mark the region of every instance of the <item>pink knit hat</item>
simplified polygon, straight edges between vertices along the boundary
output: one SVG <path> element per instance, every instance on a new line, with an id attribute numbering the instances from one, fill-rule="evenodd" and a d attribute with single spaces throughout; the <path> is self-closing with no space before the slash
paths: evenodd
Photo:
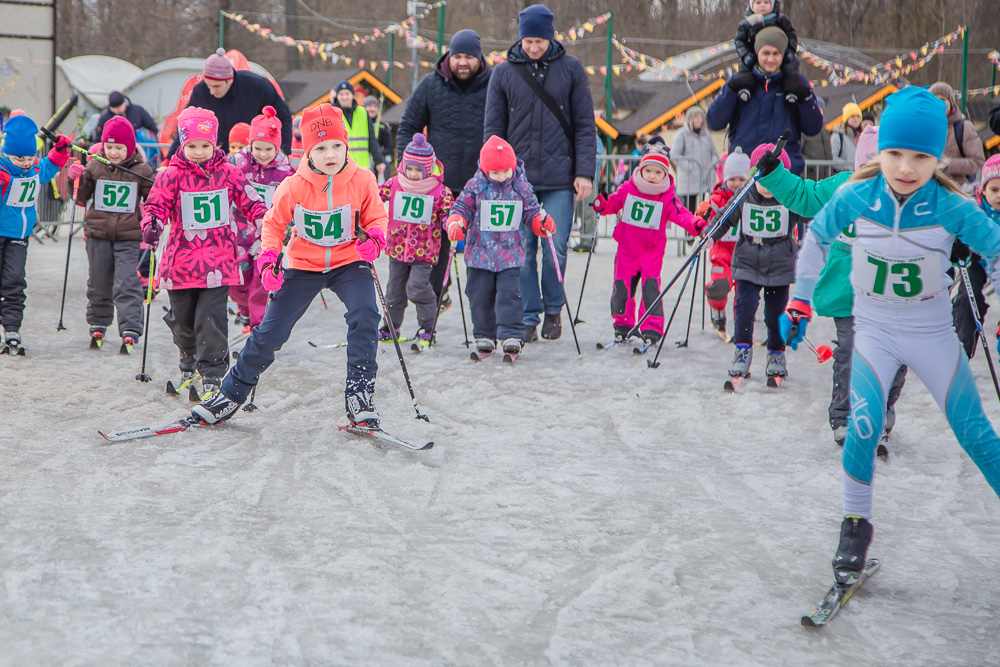
<path id="1" fill-rule="evenodd" d="M 856 171 L 866 164 L 872 159 L 878 155 L 879 151 L 878 144 L 879 130 L 877 126 L 870 126 L 865 128 L 858 138 L 855 156 L 855 162 L 854 169 Z"/>
<path id="2" fill-rule="evenodd" d="M 981 179 L 980 188 L 984 188 L 989 181 L 1000 177 L 1000 155 L 992 155 L 985 163 L 981 172 Z"/>
<path id="3" fill-rule="evenodd" d="M 756 166 L 762 156 L 776 146 L 772 143 L 768 143 L 766 144 L 762 144 L 756 147 L 751 154 L 751 167 Z M 786 169 L 790 169 L 791 165 L 789 156 L 784 149 L 779 156 L 780 161 Z"/>
<path id="4" fill-rule="evenodd" d="M 214 113 L 210 110 L 197 107 L 185 107 L 177 117 L 180 146 L 182 148 L 189 142 L 193 140 L 205 140 L 217 146 L 219 123 Z"/>
<path id="5" fill-rule="evenodd" d="M 428 178 L 433 171 L 436 161 L 434 150 L 432 146 L 428 143 L 425 136 L 421 133 L 417 133 L 413 135 L 411 142 L 407 145 L 399 164 L 399 170 L 405 172 L 406 165 L 412 165 L 420 169 L 424 179 Z"/>
<path id="6" fill-rule="evenodd" d="M 106 143 L 122 144 L 126 146 L 127 152 L 126 156 L 129 157 L 135 152 L 135 132 L 131 123 L 123 116 L 114 116 L 107 121 L 103 127 L 101 138 L 101 142 Z"/>
<path id="7" fill-rule="evenodd" d="M 250 124 L 249 138 L 248 145 L 254 141 L 263 141 L 273 144 L 276 148 L 280 148 L 281 138 L 281 124 L 280 120 L 276 118 L 276 110 L 270 105 L 264 107 L 261 114 L 254 117 Z"/>
<path id="8" fill-rule="evenodd" d="M 234 78 L 234 69 L 231 61 L 226 57 L 226 53 L 224 49 L 218 48 L 215 53 L 207 58 L 203 66 L 203 74 L 204 78 L 214 80 L 227 80 Z"/>
<path id="9" fill-rule="evenodd" d="M 509 169 L 515 169 L 516 165 L 516 156 L 512 147 L 509 143 L 494 134 L 486 141 L 481 150 L 479 163 L 481 170 L 485 172 L 496 171 L 505 171 Z"/>

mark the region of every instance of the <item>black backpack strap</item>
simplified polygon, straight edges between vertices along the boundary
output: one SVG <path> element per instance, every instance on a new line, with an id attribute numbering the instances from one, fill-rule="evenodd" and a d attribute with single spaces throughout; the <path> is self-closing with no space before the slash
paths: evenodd
<path id="1" fill-rule="evenodd" d="M 964 120 L 960 120 L 953 125 L 955 135 L 959 152 L 963 158 L 967 157 L 964 150 Z"/>
<path id="2" fill-rule="evenodd" d="M 528 65 L 519 63 L 517 64 L 511 63 L 512 67 L 550 111 L 560 124 L 567 136 L 571 144 L 575 144 L 575 133 L 556 102 L 549 92 L 544 89 L 541 85 L 528 70 Z"/>

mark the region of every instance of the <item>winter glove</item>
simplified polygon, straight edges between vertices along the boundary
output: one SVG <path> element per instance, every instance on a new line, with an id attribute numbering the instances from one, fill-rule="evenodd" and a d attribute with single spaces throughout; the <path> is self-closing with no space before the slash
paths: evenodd
<path id="1" fill-rule="evenodd" d="M 603 215 L 609 204 L 608 200 L 603 194 L 599 194 L 593 201 L 592 206 L 595 212 L 601 215 Z"/>
<path id="2" fill-rule="evenodd" d="M 447 232 L 449 239 L 453 242 L 458 242 L 465 239 L 465 222 L 463 217 L 457 214 L 452 214 L 447 218 L 446 223 Z"/>
<path id="3" fill-rule="evenodd" d="M 356 249 L 362 260 L 366 262 L 373 262 L 379 255 L 386 242 L 386 235 L 384 229 L 376 226 L 364 231 L 367 238 L 364 241 L 360 236 L 356 242 Z"/>
<path id="4" fill-rule="evenodd" d="M 797 103 L 802 104 L 812 99 L 813 95 L 813 91 L 810 85 L 800 76 L 792 76 L 785 77 L 783 85 L 783 91 L 786 96 L 793 95 L 797 98 Z"/>
<path id="5" fill-rule="evenodd" d="M 783 166 L 780 157 L 780 153 L 775 155 L 773 151 L 768 151 L 760 158 L 756 166 L 757 172 L 759 173 L 761 178 L 768 175 L 781 166 Z"/>
<path id="6" fill-rule="evenodd" d="M 956 238 L 953 244 L 950 259 L 951 264 L 956 265 L 963 261 L 968 261 L 971 251 L 969 246 Z"/>
<path id="7" fill-rule="evenodd" d="M 551 216 L 546 214 L 543 219 L 543 215 L 537 215 L 533 220 L 531 224 L 532 231 L 536 236 L 543 237 L 551 236 L 555 232 L 556 228 L 555 224 Z"/>
<path id="8" fill-rule="evenodd" d="M 756 14 L 752 14 L 746 17 L 746 21 L 752 26 L 763 25 L 765 21 L 765 15 Z"/>
<path id="9" fill-rule="evenodd" d="M 56 136 L 56 140 L 53 145 L 53 148 L 49 151 L 48 156 L 49 160 L 56 166 L 60 168 L 64 166 L 69 159 L 71 140 L 65 135 L 60 134 Z"/>
<path id="10" fill-rule="evenodd" d="M 68 178 L 71 180 L 78 180 L 85 170 L 84 166 L 78 163 L 74 163 L 70 165 L 67 171 Z"/>
<path id="11" fill-rule="evenodd" d="M 693 220 L 694 227 L 696 235 L 703 236 L 706 229 L 709 223 L 705 219 L 696 216 Z"/>
<path id="12" fill-rule="evenodd" d="M 284 280 L 282 271 L 280 266 L 276 266 L 278 257 L 278 250 L 270 249 L 260 253 L 256 259 L 256 267 L 261 279 L 261 283 L 264 288 L 271 292 L 277 291 L 282 285 Z"/>
<path id="13" fill-rule="evenodd" d="M 157 244 L 164 227 L 163 223 L 154 217 L 148 225 L 143 226 L 141 236 L 143 242 L 154 248 Z"/>
<path id="14" fill-rule="evenodd" d="M 791 349 L 796 350 L 799 343 L 804 340 L 808 322 L 812 316 L 812 312 L 809 302 L 801 299 L 792 299 L 787 306 L 785 312 L 779 316 L 779 327 L 781 335 Z"/>

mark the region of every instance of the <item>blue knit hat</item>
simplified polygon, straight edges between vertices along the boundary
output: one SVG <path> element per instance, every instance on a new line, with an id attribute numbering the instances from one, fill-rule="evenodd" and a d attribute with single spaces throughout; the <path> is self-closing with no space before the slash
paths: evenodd
<path id="1" fill-rule="evenodd" d="M 537 4 L 528 7 L 519 13 L 519 39 L 528 38 L 538 38 L 555 41 L 554 15 L 545 5 Z"/>
<path id="2" fill-rule="evenodd" d="M 449 51 L 451 55 L 460 54 L 468 55 L 478 59 L 482 56 L 481 38 L 474 30 L 468 29 L 463 29 L 454 34 L 449 47 Z"/>
<path id="3" fill-rule="evenodd" d="M 24 115 L 9 119 L 4 125 L 4 133 L 2 150 L 5 154 L 16 157 L 35 156 L 37 149 L 36 136 L 38 129 L 34 121 Z"/>
<path id="4" fill-rule="evenodd" d="M 886 98 L 886 107 L 882 114 L 879 132 L 879 151 L 893 148 L 914 150 L 932 155 L 940 159 L 943 154 L 947 141 L 948 124 L 947 115 L 947 105 L 924 88 L 912 86 L 903 89 Z"/>

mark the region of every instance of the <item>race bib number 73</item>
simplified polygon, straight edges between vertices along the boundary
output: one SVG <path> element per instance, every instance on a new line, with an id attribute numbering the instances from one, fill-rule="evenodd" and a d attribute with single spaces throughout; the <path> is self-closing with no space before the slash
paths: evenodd
<path id="1" fill-rule="evenodd" d="M 876 301 L 901 305 L 921 302 L 938 294 L 943 290 L 943 273 L 940 259 L 934 255 L 925 255 L 912 258 L 900 259 L 885 257 L 855 245 L 852 249 L 852 285 L 865 296 Z"/>

